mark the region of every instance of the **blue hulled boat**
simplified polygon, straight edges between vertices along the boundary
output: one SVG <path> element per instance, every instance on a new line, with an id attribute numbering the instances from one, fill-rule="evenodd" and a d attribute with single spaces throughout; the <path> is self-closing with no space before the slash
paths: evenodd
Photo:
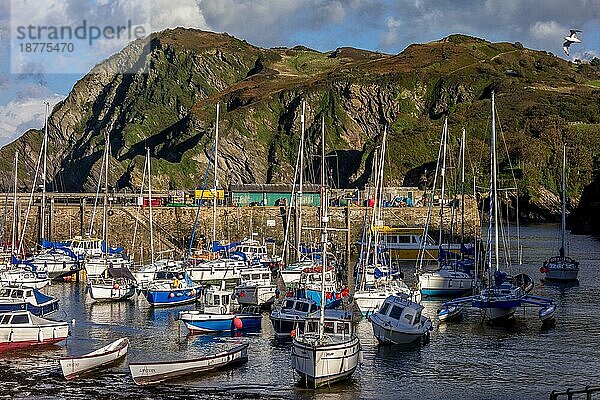
<path id="1" fill-rule="evenodd" d="M 142 292 L 151 306 L 156 307 L 176 306 L 195 302 L 200 298 L 202 286 L 192 281 L 186 273 L 182 273 L 173 279 L 159 279 L 150 283 L 147 288 L 142 290 Z"/>
<path id="2" fill-rule="evenodd" d="M 8 286 L 0 288 L 0 313 L 13 311 L 26 310 L 37 316 L 43 316 L 54 312 L 59 309 L 58 299 L 52 297 L 44 294 L 37 289 L 24 287 Z"/>

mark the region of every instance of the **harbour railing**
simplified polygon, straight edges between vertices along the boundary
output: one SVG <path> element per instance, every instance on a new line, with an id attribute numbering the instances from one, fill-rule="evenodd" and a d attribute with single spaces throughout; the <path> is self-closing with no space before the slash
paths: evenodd
<path id="1" fill-rule="evenodd" d="M 550 400 L 557 400 L 566 396 L 567 400 L 579 399 L 583 399 L 583 396 L 577 396 L 580 395 L 585 395 L 585 400 L 592 400 L 592 394 L 600 392 L 600 387 L 593 387 L 587 386 L 582 389 L 575 389 L 569 388 L 564 391 L 557 391 L 553 390 L 550 394 Z"/>

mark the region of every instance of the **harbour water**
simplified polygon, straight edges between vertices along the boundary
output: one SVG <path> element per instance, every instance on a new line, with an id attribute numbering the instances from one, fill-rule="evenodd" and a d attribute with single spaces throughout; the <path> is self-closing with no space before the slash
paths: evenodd
<path id="1" fill-rule="evenodd" d="M 276 342 L 267 312 L 263 316 L 262 332 L 240 336 L 190 336 L 176 318 L 178 311 L 194 306 L 152 310 L 141 295 L 130 302 L 93 304 L 86 301 L 83 282 L 54 284 L 48 292 L 61 300 L 61 310 L 52 316 L 56 319 L 75 320 L 71 337 L 62 345 L 0 355 L 0 398 L 61 398 L 78 399 L 101 398 L 195 398 L 210 399 L 233 398 L 398 399 L 483 399 L 545 399 L 553 389 L 579 388 L 588 385 L 600 385 L 600 326 L 596 314 L 600 293 L 600 240 L 586 236 L 570 236 L 571 255 L 580 261 L 579 285 L 547 285 L 540 281 L 539 267 L 544 259 L 556 253 L 560 242 L 558 228 L 551 225 L 534 225 L 522 228 L 523 264 L 514 266 L 513 273 L 525 272 L 537 283 L 532 293 L 556 299 L 559 308 L 555 327 L 542 329 L 535 309 L 517 313 L 516 321 L 508 326 L 494 327 L 480 323 L 481 317 L 474 311 L 460 322 L 440 325 L 434 316 L 440 301 L 425 301 L 426 314 L 433 318 L 434 328 L 429 343 L 406 347 L 378 345 L 368 321 L 363 320 L 358 327 L 365 360 L 350 381 L 314 391 L 296 386 L 297 379 L 290 365 L 291 343 Z M 246 342 L 250 345 L 248 362 L 238 368 L 212 373 L 189 380 L 147 387 L 137 387 L 130 377 L 126 362 L 96 375 L 66 383 L 62 375 L 56 357 L 85 353 L 123 336 L 130 337 L 131 345 L 128 357 L 130 361 L 169 360 L 192 358 L 238 342 Z"/>

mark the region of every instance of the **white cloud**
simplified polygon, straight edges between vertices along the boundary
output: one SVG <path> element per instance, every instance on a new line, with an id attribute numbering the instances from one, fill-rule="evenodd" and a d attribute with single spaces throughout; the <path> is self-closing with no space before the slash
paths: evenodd
<path id="1" fill-rule="evenodd" d="M 63 96 L 55 94 L 44 97 L 33 97 L 20 100 L 14 100 L 3 106 L 0 106 L 0 146 L 3 146 L 13 141 L 29 129 L 33 128 L 38 129 L 42 128 L 44 125 L 45 102 L 50 102 L 51 110 L 54 105 L 63 99 Z"/>
<path id="2" fill-rule="evenodd" d="M 542 41 L 553 40 L 558 37 L 568 32 L 568 29 L 564 26 L 555 21 L 538 21 L 531 25 L 529 31 L 533 38 Z"/>

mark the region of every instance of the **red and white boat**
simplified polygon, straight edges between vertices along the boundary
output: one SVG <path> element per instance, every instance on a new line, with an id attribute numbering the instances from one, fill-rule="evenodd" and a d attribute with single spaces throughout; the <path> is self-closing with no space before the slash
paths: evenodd
<path id="1" fill-rule="evenodd" d="M 50 320 L 35 316 L 30 311 L 14 311 L 0 314 L 0 352 L 36 345 L 44 345 L 53 344 L 66 339 L 69 333 L 69 327 L 67 322 Z"/>

